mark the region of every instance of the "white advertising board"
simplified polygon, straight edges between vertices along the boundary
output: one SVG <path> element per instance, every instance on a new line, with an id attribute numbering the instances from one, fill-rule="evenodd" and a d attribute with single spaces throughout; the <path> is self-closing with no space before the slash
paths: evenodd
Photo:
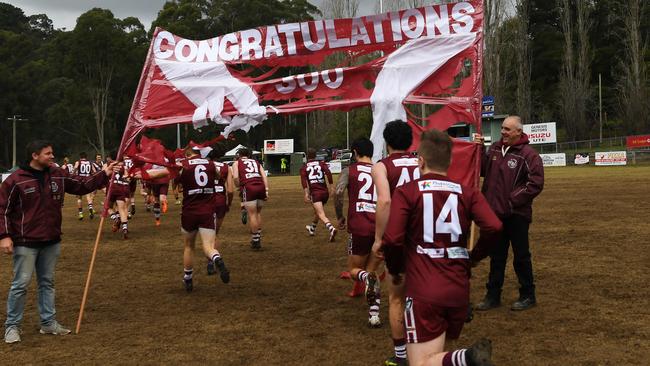
<path id="1" fill-rule="evenodd" d="M 542 157 L 544 167 L 565 166 L 567 165 L 566 160 L 566 154 L 564 153 L 553 153 L 549 154 L 540 154 L 541 159 Z"/>
<path id="2" fill-rule="evenodd" d="M 329 168 L 332 174 L 340 174 L 342 170 L 342 165 L 340 160 L 332 160 L 329 162 L 327 162 Z"/>
<path id="3" fill-rule="evenodd" d="M 264 140 L 264 154 L 290 154 L 294 152 L 294 139 L 276 139 L 274 140 Z"/>
<path id="4" fill-rule="evenodd" d="M 536 144 L 557 143 L 556 122 L 548 122 L 550 123 L 529 124 L 523 125 L 523 130 L 528 136 L 530 144 Z"/>
<path id="5" fill-rule="evenodd" d="M 578 153 L 576 154 L 575 155 L 574 164 L 577 165 L 582 165 L 589 164 L 589 153 Z"/>
<path id="6" fill-rule="evenodd" d="M 608 166 L 625 165 L 627 164 L 626 151 L 612 151 L 608 152 L 595 152 L 595 166 Z"/>

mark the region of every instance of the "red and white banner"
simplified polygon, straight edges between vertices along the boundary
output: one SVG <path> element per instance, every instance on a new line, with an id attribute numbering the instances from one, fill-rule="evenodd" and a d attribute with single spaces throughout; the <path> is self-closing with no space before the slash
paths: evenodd
<path id="1" fill-rule="evenodd" d="M 375 158 L 379 157 L 383 149 L 382 133 L 386 122 L 397 119 L 414 121 L 417 117 L 408 115 L 405 104 L 436 104 L 435 112 L 425 118 L 426 127 L 444 130 L 459 122 L 472 123 L 480 129 L 481 104 L 483 0 L 471 0 L 354 18 L 279 24 L 245 30 L 199 41 L 184 39 L 159 28 L 155 30 L 121 146 L 129 146 L 143 129 L 192 122 L 197 129 L 211 122 L 224 125 L 224 136 L 238 129 L 247 130 L 265 120 L 269 114 L 304 113 L 315 110 L 347 110 L 368 105 L 372 106 L 374 123 L 371 138 L 375 144 Z M 329 54 L 345 51 L 345 63 L 333 68 L 319 70 L 319 65 Z M 287 66 L 310 66 L 313 71 L 292 75 L 288 74 Z M 359 66 L 349 66 L 349 61 L 363 55 L 377 57 Z"/>
<path id="2" fill-rule="evenodd" d="M 638 136 L 630 136 L 626 137 L 626 145 L 628 149 L 632 149 L 642 147 L 650 147 L 650 135 L 640 135 Z"/>

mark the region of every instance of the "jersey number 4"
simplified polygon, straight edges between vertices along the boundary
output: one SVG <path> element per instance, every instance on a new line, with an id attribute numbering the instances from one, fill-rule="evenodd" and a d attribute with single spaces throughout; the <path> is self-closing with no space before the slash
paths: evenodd
<path id="1" fill-rule="evenodd" d="M 435 218 L 433 193 L 423 193 L 423 241 L 426 243 L 434 243 L 435 234 L 450 234 L 452 243 L 458 242 L 459 237 L 462 233 L 458 212 L 458 196 L 453 193 L 450 194 L 437 217 Z"/>
<path id="2" fill-rule="evenodd" d="M 399 187 L 406 183 L 408 183 L 412 181 L 412 180 L 416 180 L 420 178 L 420 172 L 419 168 L 416 167 L 412 172 L 413 177 L 410 176 L 408 167 L 407 169 L 405 166 L 402 170 L 397 184 L 396 187 Z"/>

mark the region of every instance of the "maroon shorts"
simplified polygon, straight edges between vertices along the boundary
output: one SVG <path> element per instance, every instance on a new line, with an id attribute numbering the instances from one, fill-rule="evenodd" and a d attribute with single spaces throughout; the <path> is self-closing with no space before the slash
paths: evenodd
<path id="1" fill-rule="evenodd" d="M 368 255 L 371 251 L 372 247 L 374 243 L 374 236 L 363 236 L 355 235 L 350 233 L 348 243 L 348 255 L 356 255 L 363 256 Z"/>
<path id="2" fill-rule="evenodd" d="M 329 197 L 329 193 L 326 191 L 313 191 L 311 194 L 311 199 L 312 203 L 321 202 L 324 206 L 328 201 Z"/>
<path id="3" fill-rule="evenodd" d="M 133 179 L 129 182 L 129 189 L 131 197 L 134 193 L 135 193 L 137 185 L 137 180 Z"/>
<path id="4" fill-rule="evenodd" d="M 216 214 L 198 214 L 185 212 L 181 212 L 181 225 L 182 229 L 186 232 L 193 232 L 201 228 L 213 230 L 216 230 Z"/>
<path id="5" fill-rule="evenodd" d="M 408 343 L 424 343 L 435 339 L 446 332 L 446 339 L 457 339 L 460 335 L 465 321 L 467 317 L 468 305 L 460 307 L 445 307 L 419 301 L 410 297 L 406 297 L 405 311 L 404 315 L 406 334 Z"/>
<path id="6" fill-rule="evenodd" d="M 152 193 L 156 198 L 160 195 L 167 195 L 168 193 L 168 183 L 166 184 L 150 184 Z"/>
<path id="7" fill-rule="evenodd" d="M 241 192 L 242 198 L 242 202 L 248 202 L 258 200 L 262 200 L 266 199 L 266 187 L 262 184 L 256 184 L 254 185 L 245 185 Z"/>
<path id="8" fill-rule="evenodd" d="M 124 201 L 130 197 L 129 185 L 115 184 L 115 182 L 112 186 L 109 198 L 109 202 L 113 203 L 119 200 Z"/>

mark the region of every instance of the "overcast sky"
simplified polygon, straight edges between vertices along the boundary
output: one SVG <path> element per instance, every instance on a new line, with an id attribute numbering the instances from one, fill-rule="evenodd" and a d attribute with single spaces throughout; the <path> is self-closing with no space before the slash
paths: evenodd
<path id="1" fill-rule="evenodd" d="M 122 19 L 131 16 L 137 17 L 141 21 L 147 30 L 161 9 L 166 0 L 105 0 L 101 1 L 93 0 L 0 0 L 0 2 L 6 2 L 22 9 L 27 16 L 35 14 L 46 14 L 53 22 L 55 28 L 65 28 L 72 31 L 76 23 L 76 19 L 83 13 L 95 7 L 106 8 L 111 10 L 116 17 Z M 359 15 L 365 15 L 375 13 L 375 4 L 380 0 L 361 0 L 360 3 Z M 320 7 L 325 0 L 309 0 L 315 5 Z"/>

